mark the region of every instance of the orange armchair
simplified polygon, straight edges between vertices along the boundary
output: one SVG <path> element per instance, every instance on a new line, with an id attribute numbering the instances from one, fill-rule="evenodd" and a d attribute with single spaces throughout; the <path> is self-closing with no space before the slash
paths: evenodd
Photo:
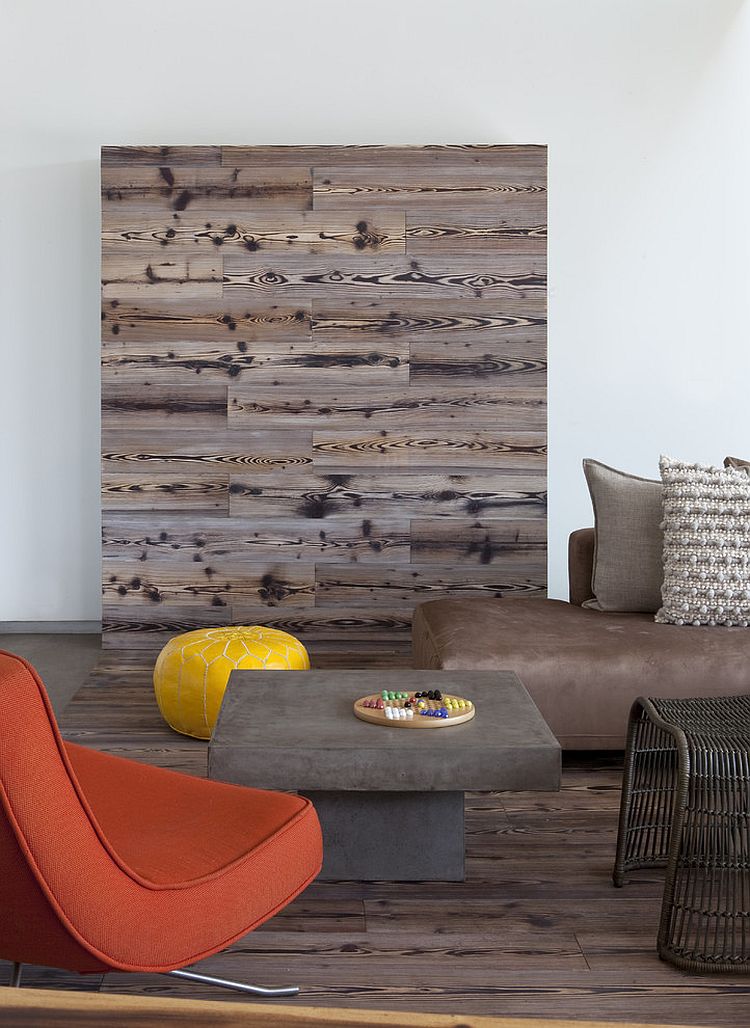
<path id="1" fill-rule="evenodd" d="M 219 951 L 281 910 L 317 876 L 322 862 L 320 823 L 310 802 L 296 796 L 217 783 L 107 755 L 62 741 L 44 686 L 33 668 L 19 657 L 0 651 L 0 908 L 0 956 L 14 962 L 13 984 L 19 984 L 21 963 L 35 963 L 87 973 L 118 971 L 171 973 L 262 995 L 291 995 L 296 988 L 266 989 L 176 970 Z"/>

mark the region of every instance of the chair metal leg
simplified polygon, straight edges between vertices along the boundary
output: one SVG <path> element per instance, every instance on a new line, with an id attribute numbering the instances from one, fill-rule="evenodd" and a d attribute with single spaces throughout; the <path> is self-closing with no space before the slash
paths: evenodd
<path id="1" fill-rule="evenodd" d="M 282 997 L 298 995 L 300 990 L 297 986 L 273 988 L 236 982 L 231 980 L 205 975 L 190 971 L 174 970 L 163 974 L 187 980 L 233 990 L 252 995 L 270 997 Z"/>
<path id="2" fill-rule="evenodd" d="M 9 985 L 12 987 L 19 988 L 21 984 L 21 980 L 22 964 L 19 962 L 14 962 L 12 968 Z"/>

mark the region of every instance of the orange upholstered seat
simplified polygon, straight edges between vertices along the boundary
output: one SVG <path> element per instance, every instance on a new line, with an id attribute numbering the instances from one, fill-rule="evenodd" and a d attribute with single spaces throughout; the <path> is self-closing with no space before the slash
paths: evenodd
<path id="1" fill-rule="evenodd" d="M 320 827 L 310 802 L 295 796 L 217 783 L 128 761 L 62 742 L 43 684 L 31 666 L 16 656 L 0 652 L 0 910 L 0 958 L 90 972 L 115 969 L 129 971 L 169 971 L 215 953 L 283 908 L 319 873 L 322 855 Z"/>

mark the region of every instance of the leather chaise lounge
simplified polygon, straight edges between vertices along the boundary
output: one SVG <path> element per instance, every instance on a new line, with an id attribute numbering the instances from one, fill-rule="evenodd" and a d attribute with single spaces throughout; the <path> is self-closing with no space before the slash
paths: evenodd
<path id="1" fill-rule="evenodd" d="M 594 529 L 574 531 L 569 540 L 569 602 L 549 599 L 449 599 L 424 603 L 415 611 L 412 633 L 415 667 L 451 670 L 512 670 L 518 674 L 564 749 L 619 749 L 624 747 L 629 709 L 637 696 L 684 697 L 750 693 L 750 629 L 682 626 L 655 623 L 653 613 L 607 613 L 582 607 L 590 597 L 594 552 Z"/>

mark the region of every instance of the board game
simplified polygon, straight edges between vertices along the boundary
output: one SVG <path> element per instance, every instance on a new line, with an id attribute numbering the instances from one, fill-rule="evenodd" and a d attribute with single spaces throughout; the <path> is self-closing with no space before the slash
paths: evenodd
<path id="1" fill-rule="evenodd" d="M 415 729 L 436 729 L 454 726 L 469 721 L 475 716 L 476 708 L 470 700 L 454 695 L 444 694 L 439 689 L 420 692 L 398 692 L 385 690 L 362 697 L 354 702 L 353 708 L 355 716 L 361 720 L 384 726 Z"/>

